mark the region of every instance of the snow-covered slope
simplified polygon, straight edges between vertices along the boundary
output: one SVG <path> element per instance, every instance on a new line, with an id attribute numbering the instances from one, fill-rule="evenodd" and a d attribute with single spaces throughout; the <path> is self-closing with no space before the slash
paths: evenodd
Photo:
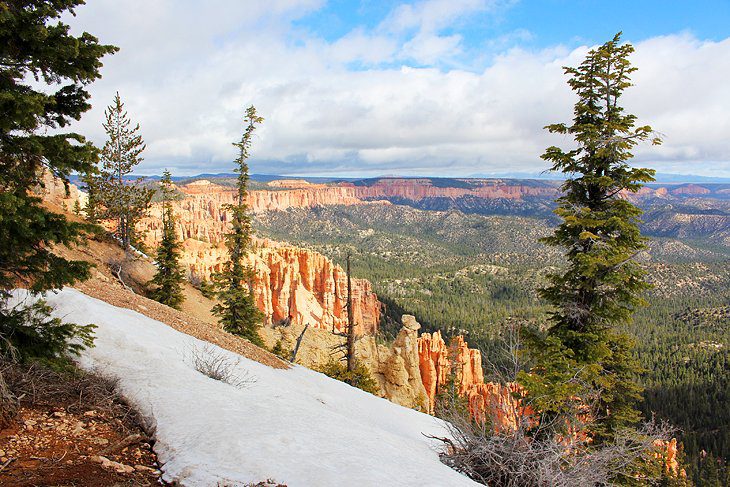
<path id="1" fill-rule="evenodd" d="M 155 449 L 163 465 L 164 479 L 186 486 L 238 486 L 271 478 L 291 486 L 464 486 L 476 484 L 440 463 L 434 444 L 423 434 L 445 435 L 442 423 L 433 417 L 396 405 L 299 366 L 286 370 L 274 369 L 215 347 L 239 362 L 237 369 L 240 375 L 247 373 L 257 378 L 254 384 L 242 389 L 211 379 L 195 370 L 190 363 L 190 349 L 203 347 L 205 343 L 133 311 L 115 307 L 72 289 L 65 289 L 59 293 L 47 295 L 47 301 L 56 307 L 56 315 L 70 322 L 98 324 L 96 347 L 85 352 L 81 360 L 81 366 L 118 378 L 121 391 L 155 427 Z"/>

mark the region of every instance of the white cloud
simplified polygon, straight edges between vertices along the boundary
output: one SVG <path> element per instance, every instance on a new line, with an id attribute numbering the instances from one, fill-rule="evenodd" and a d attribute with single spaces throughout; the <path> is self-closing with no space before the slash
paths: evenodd
<path id="1" fill-rule="evenodd" d="M 104 138 L 101 124 L 103 109 L 118 89 L 132 117 L 140 123 L 148 147 L 141 173 L 154 173 L 167 166 L 179 174 L 230 170 L 235 151 L 231 144 L 240 137 L 243 107 L 253 102 L 265 118 L 253 149 L 253 169 L 258 172 L 300 174 L 373 174 L 382 173 L 455 175 L 544 169 L 539 156 L 547 145 L 570 143 L 541 129 L 545 124 L 570 120 L 573 100 L 561 66 L 578 64 L 588 48 L 569 50 L 559 46 L 538 51 L 505 48 L 486 69 L 444 69 L 439 60 L 461 50 L 459 34 L 441 32 L 474 11 L 495 8 L 498 2 L 464 1 L 457 2 L 431 1 L 397 9 L 374 31 L 357 29 L 330 43 L 291 27 L 291 21 L 320 7 L 321 1 L 283 0 L 268 3 L 235 1 L 204 2 L 161 0 L 97 1 L 80 8 L 73 22 L 123 50 L 105 61 L 104 78 L 91 86 L 93 107 L 78 128 L 100 144 Z M 730 93 L 726 81 L 730 76 L 730 38 L 721 42 L 703 42 L 686 33 L 640 41 L 632 61 L 639 67 L 625 101 L 628 110 L 666 135 L 664 146 L 639 148 L 636 159 L 665 171 L 730 175 Z M 400 66 L 403 59 L 414 59 L 426 69 Z"/>

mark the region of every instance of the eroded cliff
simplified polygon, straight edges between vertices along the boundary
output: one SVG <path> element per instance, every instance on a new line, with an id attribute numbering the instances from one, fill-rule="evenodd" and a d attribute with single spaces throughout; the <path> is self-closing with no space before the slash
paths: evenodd
<path id="1" fill-rule="evenodd" d="M 289 320 L 295 324 L 307 325 L 332 331 L 344 331 L 347 323 L 346 303 L 347 299 L 346 274 L 341 267 L 317 252 L 257 238 L 254 242 L 255 250 L 248 258 L 248 264 L 255 270 L 254 294 L 258 306 L 264 313 L 268 324 Z M 231 218 L 224 205 L 233 203 L 234 190 L 205 181 L 198 181 L 178 188 L 183 197 L 174 203 L 178 235 L 182 242 L 182 254 L 180 260 L 193 280 L 209 279 L 212 273 L 220 272 L 229 255 L 223 241 Z M 348 196 L 347 189 L 307 184 L 301 189 L 273 191 L 253 191 L 249 196 L 249 204 L 255 210 L 284 209 L 291 206 L 304 206 L 338 202 L 350 204 L 365 203 Z M 381 305 L 367 280 L 353 279 L 353 310 L 357 334 L 375 333 L 380 319 Z M 143 234 L 146 245 L 153 249 L 161 238 L 161 208 L 158 203 L 152 207 L 148 217 L 141 220 L 137 227 Z"/>

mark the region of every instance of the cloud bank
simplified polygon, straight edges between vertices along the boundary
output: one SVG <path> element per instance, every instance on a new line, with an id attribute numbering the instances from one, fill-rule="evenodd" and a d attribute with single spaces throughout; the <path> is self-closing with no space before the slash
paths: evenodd
<path id="1" fill-rule="evenodd" d="M 78 9 L 77 17 L 69 21 L 77 31 L 86 30 L 122 50 L 104 61 L 103 78 L 91 86 L 93 108 L 75 128 L 101 145 L 105 139 L 101 124 L 104 109 L 118 89 L 132 118 L 139 123 L 148 146 L 140 173 L 154 174 L 167 167 L 178 175 L 230 171 L 235 151 L 231 143 L 240 137 L 244 107 L 253 103 L 265 119 L 253 148 L 252 170 L 258 173 L 353 176 L 385 174 L 450 176 L 544 170 L 545 164 L 538 158 L 548 145 L 568 145 L 570 141 L 544 132 L 544 124 L 570 120 L 574 99 L 561 66 L 578 64 L 589 48 L 585 46 L 571 49 L 561 46 L 525 51 L 511 42 L 531 34 L 516 31 L 512 39 L 492 39 L 483 48 L 500 50 L 486 61 L 460 35 L 459 26 L 472 15 L 500 15 L 510 2 L 475 0 L 434 0 L 396 7 L 374 27 L 356 26 L 337 39 L 326 39 L 297 22 L 321 8 L 321 0 L 233 1 L 204 2 L 189 0 L 98 0 Z M 718 42 L 704 41 L 686 32 L 636 42 L 634 86 L 625 94 L 625 107 L 664 135 L 665 143 L 661 147 L 643 146 L 636 151 L 636 161 L 667 172 L 730 176 L 730 89 L 730 38 Z"/>

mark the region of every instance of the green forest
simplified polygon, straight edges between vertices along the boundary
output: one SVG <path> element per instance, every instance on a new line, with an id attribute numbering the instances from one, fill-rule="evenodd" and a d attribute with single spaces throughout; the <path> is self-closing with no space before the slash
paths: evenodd
<path id="1" fill-rule="evenodd" d="M 470 345 L 481 350 L 486 361 L 495 358 L 495 343 L 508 322 L 542 323 L 549 307 L 536 294 L 547 272 L 563 265 L 559 252 L 537 241 L 552 230 L 548 219 L 517 216 L 466 215 L 458 211 L 425 211 L 401 205 L 340 206 L 270 212 L 258 216 L 255 222 L 258 235 L 313 248 L 343 265 L 347 251 L 353 254 L 353 276 L 370 280 L 387 310 L 380 330 L 383 340 L 392 339 L 399 327 L 398 320 L 403 313 L 414 314 L 426 331 L 441 330 L 447 337 L 464 333 Z M 654 238 L 640 258 L 654 287 L 648 294 L 649 306 L 639 311 L 628 331 L 637 339 L 637 353 L 644 370 L 641 380 L 645 388 L 642 410 L 645 416 L 668 420 L 679 429 L 690 474 L 698 485 L 722 485 L 728 475 L 723 466 L 730 453 L 730 427 L 728 349 L 730 339 L 730 249 L 700 241 L 660 238 Z"/>

